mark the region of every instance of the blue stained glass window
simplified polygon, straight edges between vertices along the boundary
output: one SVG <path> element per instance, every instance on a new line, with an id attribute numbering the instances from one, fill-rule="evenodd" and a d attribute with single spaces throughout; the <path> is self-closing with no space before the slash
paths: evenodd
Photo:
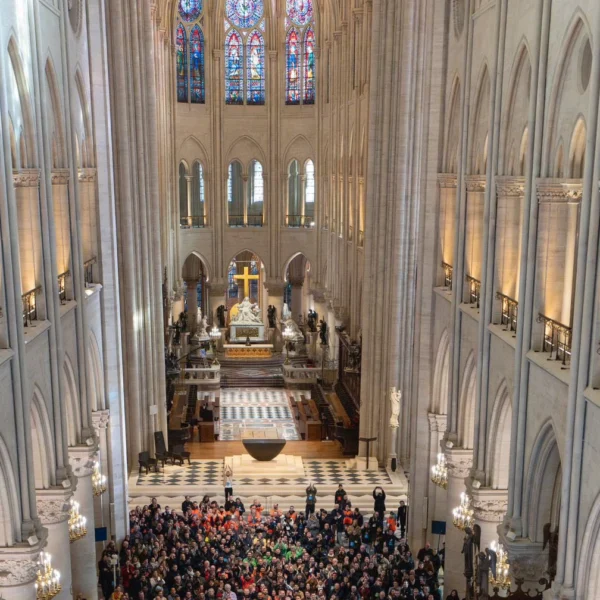
<path id="1" fill-rule="evenodd" d="M 180 23 L 176 32 L 176 54 L 177 76 L 177 92 L 178 102 L 188 102 L 188 83 L 187 60 L 186 33 L 184 26 Z"/>
<path id="2" fill-rule="evenodd" d="M 260 32 L 256 30 L 249 34 L 247 45 L 247 104 L 260 105 L 265 103 L 265 73 L 264 40 Z"/>
<path id="3" fill-rule="evenodd" d="M 226 17 L 237 27 L 245 29 L 255 27 L 263 15 L 264 9 L 263 0 L 227 0 L 226 5 Z"/>
<path id="4" fill-rule="evenodd" d="M 179 0 L 179 13 L 182 19 L 187 22 L 192 22 L 196 20 L 202 12 L 203 4 L 203 0 Z"/>
<path id="5" fill-rule="evenodd" d="M 287 15 L 296 25 L 303 26 L 310 22 L 313 17 L 313 4 L 312 0 L 287 0 Z"/>
<path id="6" fill-rule="evenodd" d="M 190 36 L 190 72 L 191 102 L 203 104 L 205 101 L 205 79 L 204 56 L 204 38 L 203 33 L 200 27 L 196 24 L 191 31 Z"/>
<path id="7" fill-rule="evenodd" d="M 243 46 L 241 38 L 237 31 L 233 30 L 226 36 L 225 49 L 225 68 L 226 72 L 225 91 L 225 99 L 227 104 L 243 104 Z"/>
<path id="8" fill-rule="evenodd" d="M 315 98 L 315 35 L 313 29 L 309 27 L 305 33 L 304 44 L 304 63 L 303 67 L 304 71 L 304 95 L 303 100 L 304 104 L 315 104 Z"/>
<path id="9" fill-rule="evenodd" d="M 300 69 L 301 67 L 301 47 L 298 33 L 295 29 L 291 29 L 288 34 L 286 42 L 286 103 L 291 105 L 300 103 L 301 91 L 300 93 L 301 83 Z"/>

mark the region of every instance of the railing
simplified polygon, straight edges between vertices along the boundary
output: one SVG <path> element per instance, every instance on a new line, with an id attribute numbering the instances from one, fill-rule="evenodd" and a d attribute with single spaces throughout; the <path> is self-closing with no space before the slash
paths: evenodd
<path id="1" fill-rule="evenodd" d="M 364 246 L 364 231 L 360 230 L 358 232 L 358 246 L 359 248 L 363 248 Z"/>
<path id="2" fill-rule="evenodd" d="M 220 365 L 212 365 L 214 366 L 203 368 L 202 367 L 196 368 L 186 368 L 181 371 L 181 383 L 192 384 L 196 384 L 199 382 L 205 382 L 218 383 L 221 379 L 221 372 Z"/>
<path id="3" fill-rule="evenodd" d="M 180 228 L 184 229 L 193 228 L 204 228 L 206 225 L 206 221 L 205 216 L 189 216 L 185 217 L 180 217 Z"/>
<path id="4" fill-rule="evenodd" d="M 62 305 L 67 302 L 66 283 L 67 278 L 70 277 L 70 270 L 58 275 L 58 279 L 59 299 Z"/>
<path id="5" fill-rule="evenodd" d="M 515 300 L 497 291 L 496 298 L 501 301 L 501 324 L 505 327 L 505 331 L 515 332 L 516 336 L 518 315 L 518 302 Z"/>
<path id="6" fill-rule="evenodd" d="M 304 215 L 286 215 L 286 226 L 290 228 L 310 228 L 314 225 L 313 217 Z"/>
<path id="7" fill-rule="evenodd" d="M 544 329 L 542 351 L 550 353 L 549 361 L 553 358 L 561 361 L 565 367 L 570 360 L 571 356 L 572 328 L 562 323 L 556 321 L 539 312 L 537 322 L 544 324 Z"/>
<path id="8" fill-rule="evenodd" d="M 321 367 L 317 366 L 313 367 L 292 365 L 283 365 L 283 371 L 284 381 L 287 383 L 315 384 L 321 372 Z"/>
<path id="9" fill-rule="evenodd" d="M 447 263 L 442 262 L 442 267 L 444 271 L 444 286 L 450 290 L 452 290 L 453 274 L 453 266 Z"/>
<path id="10" fill-rule="evenodd" d="M 263 227 L 263 215 L 247 215 L 245 218 L 244 215 L 228 215 L 228 227 Z"/>
<path id="11" fill-rule="evenodd" d="M 465 275 L 465 279 L 469 287 L 469 304 L 473 305 L 477 308 L 481 307 L 480 306 L 480 296 L 481 282 L 469 275 Z"/>
<path id="12" fill-rule="evenodd" d="M 22 314 L 24 327 L 33 326 L 33 322 L 38 320 L 37 309 L 37 295 L 42 292 L 42 287 L 38 286 L 22 295 Z"/>
<path id="13" fill-rule="evenodd" d="M 94 283 L 93 265 L 97 262 L 97 257 L 93 257 L 84 263 L 84 282 L 86 286 L 95 284 Z"/>

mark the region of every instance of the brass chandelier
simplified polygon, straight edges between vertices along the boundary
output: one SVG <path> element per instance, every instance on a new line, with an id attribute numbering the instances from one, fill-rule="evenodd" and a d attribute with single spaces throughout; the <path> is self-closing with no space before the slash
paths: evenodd
<path id="1" fill-rule="evenodd" d="M 474 512 L 471 506 L 471 498 L 464 492 L 460 495 L 461 501 L 459 506 L 453 509 L 453 525 L 459 529 L 464 530 L 467 528 L 473 528 L 474 522 Z"/>
<path id="2" fill-rule="evenodd" d="M 446 462 L 446 458 L 444 453 L 440 453 L 436 456 L 438 461 L 436 465 L 432 466 L 431 473 L 431 480 L 435 485 L 447 490 L 448 480 L 448 470 Z"/>
<path id="3" fill-rule="evenodd" d="M 84 537 L 87 533 L 86 522 L 86 518 L 79 514 L 79 510 L 80 504 L 72 499 L 70 502 L 71 507 L 70 510 L 70 515 L 68 523 L 69 527 L 69 534 L 70 542 L 72 543 Z"/>
<path id="4" fill-rule="evenodd" d="M 496 566 L 495 573 L 490 568 L 489 577 L 489 581 L 493 588 L 498 588 L 504 590 L 510 590 L 511 582 L 509 575 L 509 563 L 507 553 L 501 544 L 497 543 L 495 540 L 490 543 L 490 550 L 496 554 Z"/>
<path id="5" fill-rule="evenodd" d="M 51 559 L 51 555 L 42 551 L 39 558 L 38 565 L 38 569 L 35 586 L 36 590 L 36 598 L 39 600 L 50 600 L 60 593 L 61 589 L 60 580 L 60 574 L 57 570 L 52 568 Z"/>
<path id="6" fill-rule="evenodd" d="M 106 476 L 102 475 L 100 468 L 100 464 L 97 460 L 94 465 L 92 476 L 92 480 L 93 492 L 94 496 L 99 496 L 105 492 L 107 488 L 106 483 Z"/>

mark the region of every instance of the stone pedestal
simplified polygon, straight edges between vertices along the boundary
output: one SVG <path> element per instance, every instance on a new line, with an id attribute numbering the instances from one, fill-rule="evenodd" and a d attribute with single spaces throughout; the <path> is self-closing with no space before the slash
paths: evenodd
<path id="1" fill-rule="evenodd" d="M 460 596 L 464 595 L 465 585 L 463 557 L 461 553 L 464 539 L 464 532 L 453 525 L 453 517 L 452 512 L 455 507 L 459 506 L 461 493 L 466 492 L 465 479 L 469 474 L 472 466 L 473 456 L 472 450 L 454 448 L 445 450 L 447 459 L 448 473 L 447 502 L 445 521 L 446 521 L 445 553 L 444 590 L 458 589 Z"/>
<path id="2" fill-rule="evenodd" d="M 68 521 L 70 508 L 69 503 L 73 493 L 73 489 L 69 488 L 52 488 L 48 490 L 36 490 L 38 515 L 41 522 L 46 528 L 48 532 L 48 540 L 45 550 L 52 556 L 52 567 L 60 572 L 60 581 L 62 588 L 61 592 L 56 596 L 56 600 L 64 600 L 73 598 L 72 591 L 72 570 Z M 95 560 L 95 553 L 92 558 Z"/>
<path id="3" fill-rule="evenodd" d="M 248 454 L 225 457 L 224 464 L 232 467 L 234 479 L 238 480 L 245 477 L 254 478 L 266 477 L 271 478 L 305 478 L 305 473 L 302 458 L 297 456 L 281 454 L 271 461 L 265 462 L 261 462 L 254 459 Z"/>
<path id="4" fill-rule="evenodd" d="M 97 600 L 98 596 L 96 572 L 89 566 L 95 564 L 96 554 L 94 535 L 95 531 L 94 498 L 91 477 L 93 473 L 93 469 L 96 452 L 96 448 L 82 447 L 69 448 L 69 458 L 72 469 L 77 478 L 77 485 L 74 495 L 74 500 L 80 504 L 80 513 L 86 520 L 86 525 L 88 532 L 84 537 L 71 544 L 72 585 L 74 597 L 80 594 L 87 600 Z"/>

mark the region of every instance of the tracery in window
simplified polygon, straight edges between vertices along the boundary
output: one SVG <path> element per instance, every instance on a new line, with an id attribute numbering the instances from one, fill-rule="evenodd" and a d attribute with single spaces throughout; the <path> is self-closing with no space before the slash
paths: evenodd
<path id="1" fill-rule="evenodd" d="M 178 19 L 176 31 L 177 100 L 181 103 L 205 104 L 205 45 L 203 29 L 203 0 L 179 0 L 178 11 Z"/>
<path id="2" fill-rule="evenodd" d="M 225 99 L 226 104 L 235 104 L 261 105 L 265 103 L 265 42 L 263 32 L 265 28 L 263 0 L 226 0 L 225 21 L 225 86 L 226 90 Z"/>
<path id="3" fill-rule="evenodd" d="M 315 65 L 316 38 L 313 26 L 313 5 L 312 0 L 287 0 L 285 25 L 286 29 L 286 104 L 290 105 L 299 104 L 315 104 L 315 84 L 316 80 Z"/>

